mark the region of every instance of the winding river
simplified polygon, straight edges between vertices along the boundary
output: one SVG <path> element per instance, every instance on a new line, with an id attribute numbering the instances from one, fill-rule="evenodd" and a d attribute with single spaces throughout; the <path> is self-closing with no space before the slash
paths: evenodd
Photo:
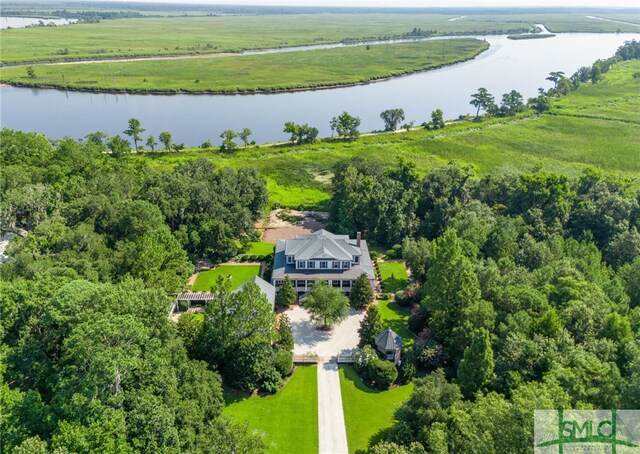
<path id="1" fill-rule="evenodd" d="M 164 130 L 171 131 L 176 142 L 194 146 L 209 139 L 218 144 L 220 132 L 226 129 L 239 130 L 248 126 L 253 132 L 253 138 L 257 143 L 285 140 L 287 136 L 281 131 L 286 121 L 307 123 L 318 128 L 321 136 L 330 136 L 329 119 L 343 111 L 361 116 L 361 131 L 381 129 L 383 125 L 378 113 L 388 108 L 399 107 L 405 109 L 407 121 L 423 122 L 429 118 L 431 111 L 442 108 L 447 119 L 475 111 L 469 104 L 470 95 L 483 85 L 499 100 L 502 94 L 515 88 L 526 97 L 534 96 L 539 88 L 552 86 L 545 78 L 552 71 L 564 71 L 568 76 L 581 66 L 589 65 L 597 59 L 610 57 L 626 40 L 638 39 L 639 34 L 559 34 L 554 38 L 535 40 L 510 40 L 503 36 L 487 36 L 491 48 L 473 60 L 440 69 L 358 86 L 315 91 L 251 95 L 149 95 L 97 94 L 4 86 L 0 88 L 0 121 L 2 126 L 21 130 L 42 132 L 53 138 L 68 137 L 79 138 L 92 131 L 100 130 L 112 134 L 122 134 L 130 117 L 138 118 L 149 134 L 157 135 Z"/>

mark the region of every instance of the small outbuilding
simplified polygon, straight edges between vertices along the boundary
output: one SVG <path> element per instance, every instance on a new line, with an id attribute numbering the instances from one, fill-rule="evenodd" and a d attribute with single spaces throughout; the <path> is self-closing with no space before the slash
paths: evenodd
<path id="1" fill-rule="evenodd" d="M 402 338 L 390 328 L 387 329 L 376 337 L 375 342 L 376 347 L 380 352 L 384 354 L 386 359 L 392 361 L 396 364 L 399 364 L 401 359 L 401 353 L 403 342 Z"/>

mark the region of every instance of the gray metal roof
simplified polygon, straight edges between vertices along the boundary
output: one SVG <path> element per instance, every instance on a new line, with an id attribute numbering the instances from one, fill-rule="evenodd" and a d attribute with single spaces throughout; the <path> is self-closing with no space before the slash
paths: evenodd
<path id="1" fill-rule="evenodd" d="M 375 341 L 375 345 L 386 351 L 395 350 L 401 348 L 403 344 L 403 339 L 390 328 L 387 329 L 376 337 Z"/>
<path id="2" fill-rule="evenodd" d="M 357 256 L 361 255 L 361 249 L 354 244 L 350 244 L 349 236 L 343 235 L 335 235 L 325 230 L 320 230 L 308 235 L 297 235 L 295 239 L 286 241 L 285 250 L 285 255 L 293 255 L 297 260 L 327 259 L 332 260 L 349 261 L 353 260 L 353 256 Z"/>
<path id="3" fill-rule="evenodd" d="M 253 283 L 257 285 L 266 297 L 273 309 L 275 306 L 276 288 L 268 282 L 258 276 L 254 276 L 249 280 L 241 285 L 238 289 L 234 290 L 235 293 L 245 287 L 249 283 Z"/>
<path id="4" fill-rule="evenodd" d="M 345 235 L 334 235 L 324 230 L 321 230 L 310 235 L 299 235 L 293 240 L 279 240 L 276 245 L 274 257 L 274 262 L 272 275 L 272 279 L 284 279 L 286 274 L 292 279 L 345 279 L 354 280 L 362 274 L 366 274 L 371 280 L 375 279 L 373 264 L 370 257 L 366 240 L 361 240 L 360 247 L 357 248 L 355 239 L 350 239 Z M 317 237 L 323 235 L 328 238 L 330 234 L 336 239 L 343 240 L 351 247 L 360 251 L 360 263 L 348 269 L 296 269 L 295 264 L 287 264 L 286 259 L 287 245 L 292 241 L 296 241 L 305 237 Z M 351 256 L 349 258 L 345 260 L 351 260 Z"/>

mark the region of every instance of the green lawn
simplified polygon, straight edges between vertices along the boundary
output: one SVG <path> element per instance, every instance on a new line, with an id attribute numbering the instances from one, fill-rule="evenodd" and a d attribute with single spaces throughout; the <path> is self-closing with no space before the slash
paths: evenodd
<path id="1" fill-rule="evenodd" d="M 409 278 L 403 262 L 387 261 L 382 262 L 378 262 L 380 273 L 380 277 L 384 292 L 390 293 L 394 293 L 405 288 L 409 282 Z"/>
<path id="2" fill-rule="evenodd" d="M 492 119 L 481 122 L 456 122 L 439 131 L 418 130 L 391 134 L 379 134 L 364 136 L 355 141 L 336 141 L 326 140 L 310 145 L 293 146 L 287 145 L 244 148 L 233 154 L 212 150 L 189 149 L 179 153 L 142 154 L 132 158 L 152 161 L 153 168 L 168 169 L 191 159 L 205 158 L 217 165 L 238 168 L 254 167 L 266 179 L 271 201 L 285 207 L 323 208 L 330 197 L 330 178 L 333 165 L 340 160 L 355 157 L 362 157 L 387 169 L 401 157 L 413 162 L 421 175 L 433 168 L 445 165 L 451 160 L 473 165 L 478 175 L 527 172 L 539 168 L 545 171 L 562 173 L 576 179 L 586 167 L 597 167 L 608 173 L 634 178 L 640 173 L 637 145 L 640 141 L 640 112 L 637 107 L 640 102 L 640 78 L 633 78 L 633 74 L 640 71 L 640 60 L 616 64 L 597 85 L 585 84 L 564 98 L 555 101 L 551 112 L 542 116 L 511 119 Z"/>
<path id="3" fill-rule="evenodd" d="M 413 389 L 413 383 L 385 391 L 371 390 L 364 385 L 355 371 L 351 366 L 340 367 L 340 383 L 349 450 L 350 453 L 354 453 L 358 450 L 365 450 L 372 444 L 381 439 L 383 434 L 393 423 L 393 415 L 396 408 L 409 397 Z"/>
<path id="4" fill-rule="evenodd" d="M 275 243 L 268 243 L 259 241 L 257 242 L 252 242 L 249 244 L 249 248 L 246 253 L 250 255 L 268 255 L 274 252 L 275 248 Z"/>
<path id="5" fill-rule="evenodd" d="M 183 59 L 54 65 L 33 65 L 36 77 L 30 78 L 25 67 L 3 68 L 1 78 L 3 82 L 34 86 L 40 85 L 91 90 L 124 90 L 136 92 L 222 92 L 265 91 L 355 84 L 429 69 L 470 59 L 487 49 L 489 45 L 485 41 L 469 38 L 459 38 L 407 43 L 355 46 L 307 51 L 244 56 L 230 56 L 223 58 L 191 58 Z"/>
<path id="6" fill-rule="evenodd" d="M 384 328 L 389 327 L 403 338 L 405 348 L 406 347 L 411 347 L 414 342 L 414 336 L 408 328 L 408 321 L 410 314 L 409 309 L 399 307 L 397 304 L 389 300 L 380 300 L 377 302 Z"/>
<path id="7" fill-rule="evenodd" d="M 225 393 L 226 408 L 223 413 L 239 422 L 247 423 L 250 428 L 262 432 L 269 447 L 268 452 L 273 453 L 318 453 L 317 366 L 298 366 L 289 382 L 277 394 L 264 397 L 254 396 L 247 398 L 229 391 Z"/>
<path id="8" fill-rule="evenodd" d="M 260 271 L 260 265 L 222 265 L 210 270 L 204 271 L 199 273 L 193 287 L 192 291 L 209 291 L 214 284 L 216 283 L 218 276 L 231 276 L 231 289 L 234 290 L 254 276 L 258 275 Z"/>

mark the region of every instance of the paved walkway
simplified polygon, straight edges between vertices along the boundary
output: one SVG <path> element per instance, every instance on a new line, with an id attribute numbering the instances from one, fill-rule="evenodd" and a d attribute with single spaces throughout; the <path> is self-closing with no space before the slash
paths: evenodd
<path id="1" fill-rule="evenodd" d="M 341 395 L 338 365 L 336 361 L 331 361 L 318 364 L 317 376 L 318 384 L 318 415 L 319 449 L 319 454 L 348 454 L 348 447 Z"/>

